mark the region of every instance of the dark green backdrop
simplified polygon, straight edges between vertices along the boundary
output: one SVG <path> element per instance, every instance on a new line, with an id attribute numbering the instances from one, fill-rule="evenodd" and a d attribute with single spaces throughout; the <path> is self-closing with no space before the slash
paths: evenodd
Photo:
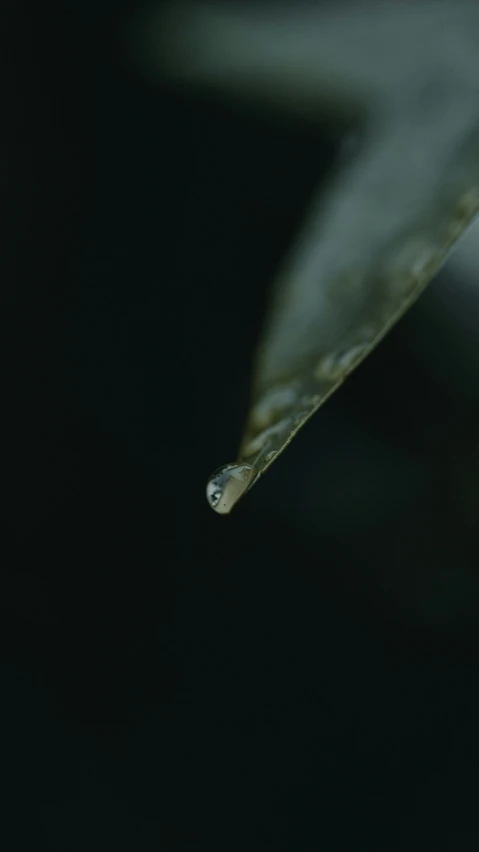
<path id="1" fill-rule="evenodd" d="M 217 465 L 233 460 L 248 399 L 249 372 L 271 279 L 295 232 L 314 187 L 337 160 L 339 140 L 329 129 L 315 130 L 235 107 L 165 91 L 129 68 L 115 30 L 122 7 L 112 2 L 25 3 L 4 0 L 0 17 L 2 121 L 0 296 L 1 300 L 1 519 L 0 772 L 6 784 L 0 803 L 1 850 L 176 852 L 419 852 L 476 850 L 479 843 L 477 805 L 479 617 L 479 410 L 477 349 L 461 328 L 462 315 L 479 328 L 479 306 L 473 297 L 457 317 L 448 306 L 466 298 L 452 272 L 446 271 L 363 367 L 314 419 L 230 518 L 214 516 L 203 497 L 206 478 Z"/>

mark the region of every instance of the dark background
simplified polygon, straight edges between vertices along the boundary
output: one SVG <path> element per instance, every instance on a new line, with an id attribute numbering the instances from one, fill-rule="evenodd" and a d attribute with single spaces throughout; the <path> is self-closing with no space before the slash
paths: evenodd
<path id="1" fill-rule="evenodd" d="M 234 458 L 247 405 L 250 368 L 271 282 L 316 186 L 338 161 L 340 136 L 276 117 L 166 89 L 136 71 L 118 34 L 119 15 L 131 9 L 105 0 L 36 4 L 4 0 L 0 18 L 2 250 L 0 254 L 2 465 L 0 600 L 1 849 L 58 852 L 94 850 L 264 852 L 476 850 L 479 844 L 477 801 L 479 625 L 479 399 L 478 296 L 448 268 L 381 346 L 307 427 L 229 518 L 218 517 L 207 507 L 203 487 L 213 468 Z"/>

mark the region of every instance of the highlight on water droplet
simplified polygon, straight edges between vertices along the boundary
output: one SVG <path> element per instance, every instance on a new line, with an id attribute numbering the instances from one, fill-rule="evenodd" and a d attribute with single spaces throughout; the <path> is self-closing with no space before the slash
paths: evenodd
<path id="1" fill-rule="evenodd" d="M 245 492 L 253 481 L 254 475 L 252 465 L 233 463 L 222 466 L 214 472 L 207 483 L 206 494 L 209 505 L 217 512 L 221 514 L 228 514 L 236 503 Z"/>

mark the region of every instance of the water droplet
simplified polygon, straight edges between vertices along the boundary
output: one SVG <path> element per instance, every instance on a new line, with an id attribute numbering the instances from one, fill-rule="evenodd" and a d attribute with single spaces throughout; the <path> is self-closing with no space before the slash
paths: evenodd
<path id="1" fill-rule="evenodd" d="M 324 357 L 317 366 L 315 373 L 316 379 L 320 381 L 338 381 L 343 378 L 345 378 L 352 369 L 364 356 L 370 350 L 371 346 L 365 342 L 360 344 L 354 345 L 347 349 L 334 354 L 330 354 Z"/>
<path id="2" fill-rule="evenodd" d="M 297 392 L 295 387 L 289 386 L 277 386 L 267 391 L 254 407 L 251 414 L 251 424 L 254 429 L 258 431 L 269 427 L 277 417 L 282 415 L 284 411 L 293 406 L 296 400 Z"/>
<path id="3" fill-rule="evenodd" d="M 300 409 L 295 415 L 293 422 L 294 426 L 297 426 L 298 419 L 308 417 L 311 415 L 312 410 L 316 409 L 324 399 L 324 394 L 312 394 L 308 393 L 308 394 L 303 395 L 299 402 L 298 408 Z"/>
<path id="4" fill-rule="evenodd" d="M 252 482 L 253 476 L 253 468 L 247 464 L 228 464 L 214 471 L 207 484 L 206 494 L 209 505 L 217 512 L 221 514 L 225 514 L 229 513 L 238 500 L 244 493 Z"/>
<path id="5" fill-rule="evenodd" d="M 343 369 L 337 358 L 336 354 L 332 353 L 331 354 L 324 356 L 318 364 L 314 373 L 315 377 L 318 381 L 333 382 L 340 379 L 343 371 Z"/>
<path id="6" fill-rule="evenodd" d="M 242 453 L 245 457 L 249 457 L 263 450 L 266 444 L 273 438 L 275 438 L 282 433 L 289 434 L 292 426 L 292 422 L 291 418 L 284 418 L 277 423 L 265 429 L 257 435 L 243 447 Z"/>

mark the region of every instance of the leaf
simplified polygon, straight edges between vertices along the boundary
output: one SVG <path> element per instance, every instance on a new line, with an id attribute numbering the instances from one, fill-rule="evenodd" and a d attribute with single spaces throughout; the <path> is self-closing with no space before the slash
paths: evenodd
<path id="1" fill-rule="evenodd" d="M 354 120 L 362 132 L 358 151 L 337 171 L 327 191 L 318 195 L 278 278 L 257 358 L 251 406 L 237 462 L 215 471 L 207 486 L 207 499 L 216 511 L 226 514 L 269 467 L 300 429 L 390 329 L 433 278 L 452 247 L 479 211 L 479 10 L 471 5 L 452 1 L 406 7 L 391 3 L 341 8 L 333 12 L 321 5 L 255 8 L 239 5 L 176 6 L 160 16 L 162 36 L 161 69 L 173 80 L 219 92 L 222 96 L 242 98 L 313 120 L 324 113 Z M 158 30 L 150 26 L 152 46 Z"/>

